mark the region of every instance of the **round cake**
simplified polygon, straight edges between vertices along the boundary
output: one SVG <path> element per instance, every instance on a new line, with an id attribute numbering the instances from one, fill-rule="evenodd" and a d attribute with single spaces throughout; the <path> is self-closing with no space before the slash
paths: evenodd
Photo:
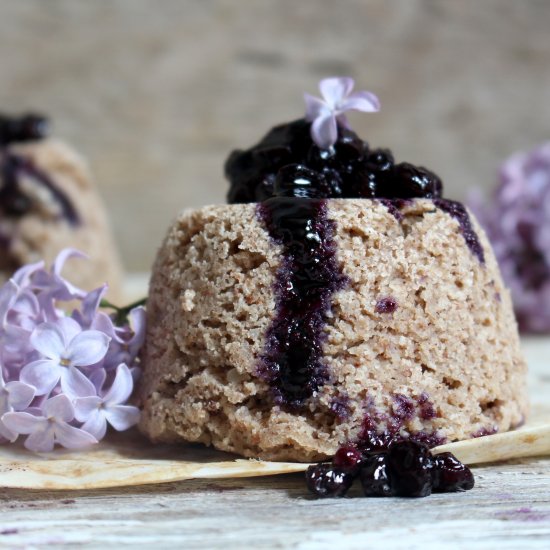
<path id="1" fill-rule="evenodd" d="M 110 296 L 115 298 L 121 295 L 122 269 L 111 234 L 104 206 L 90 177 L 86 163 L 77 153 L 64 143 L 47 137 L 46 119 L 35 115 L 27 115 L 19 118 L 0 116 L 0 283 L 11 277 L 15 270 L 25 264 L 42 260 L 51 263 L 63 248 L 75 248 L 87 254 L 91 260 L 83 270 L 79 261 L 68 262 L 63 273 L 80 287 L 90 290 L 109 281 Z"/>
<path id="2" fill-rule="evenodd" d="M 443 199 L 441 180 L 427 169 L 394 161 L 390 151 L 370 148 L 338 119 L 335 143 L 321 147 L 315 137 L 315 122 L 307 118 L 274 128 L 253 149 L 233 152 L 225 166 L 231 185 L 228 204 L 181 213 L 172 225 L 155 261 L 150 287 L 147 335 L 142 354 L 143 374 L 138 394 L 143 410 L 140 427 L 153 441 L 196 441 L 245 456 L 274 460 L 315 461 L 331 456 L 344 443 L 367 448 L 383 448 L 396 440 L 409 438 L 432 445 L 508 430 L 523 422 L 527 413 L 526 372 L 508 291 L 504 288 L 493 253 L 480 227 L 460 203 Z"/>

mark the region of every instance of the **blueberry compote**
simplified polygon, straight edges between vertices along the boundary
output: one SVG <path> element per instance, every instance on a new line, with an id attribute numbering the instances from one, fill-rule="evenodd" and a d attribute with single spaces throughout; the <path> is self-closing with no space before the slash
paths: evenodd
<path id="1" fill-rule="evenodd" d="M 437 198 L 442 196 L 442 183 L 438 176 L 426 169 L 407 163 L 395 163 L 392 153 L 386 149 L 371 149 L 352 130 L 339 126 L 337 143 L 329 150 L 321 150 L 310 137 L 310 123 L 303 118 L 274 128 L 252 149 L 234 151 L 225 163 L 225 173 L 231 184 L 228 196 L 228 203 L 241 203 L 261 201 L 273 196 L 275 180 L 280 169 L 289 164 L 299 164 L 316 172 L 321 176 L 317 195 L 322 198 L 375 198 L 397 200 L 416 198 Z"/>
<path id="2" fill-rule="evenodd" d="M 331 462 L 310 466 L 306 473 L 306 483 L 309 490 L 318 497 L 344 497 L 356 479 L 360 479 L 364 495 L 374 497 L 392 496 L 415 497 L 425 497 L 434 492 L 454 492 L 472 489 L 474 485 L 474 478 L 469 468 L 456 459 L 451 453 L 444 453 L 432 456 L 427 445 L 410 440 L 397 440 L 389 444 L 387 448 L 374 451 L 363 451 L 349 445 L 339 449 Z"/>
<path id="3" fill-rule="evenodd" d="M 46 173 L 41 170 L 27 158 L 9 150 L 9 146 L 13 144 L 40 140 L 46 138 L 49 133 L 49 124 L 48 119 L 40 115 L 28 114 L 18 117 L 10 117 L 0 114 L 0 215 L 12 218 L 21 218 L 33 209 L 33 199 L 26 194 L 20 184 L 21 178 L 27 178 L 48 191 L 60 207 L 61 215 L 71 225 L 77 225 L 80 221 L 78 215 L 68 196 L 55 185 Z"/>
<path id="4" fill-rule="evenodd" d="M 6 115 L 0 114 L 0 146 L 4 146 L 12 143 L 16 143 L 39 140 L 43 139 L 49 135 L 49 122 L 47 118 L 37 114 L 29 113 L 18 117 L 11 117 Z"/>
<path id="5" fill-rule="evenodd" d="M 464 206 L 459 202 L 443 199 L 437 199 L 433 201 L 437 207 L 446 212 L 458 221 L 461 231 L 466 242 L 471 251 L 478 259 L 482 264 L 485 261 L 483 248 L 480 243 L 477 234 L 472 226 L 470 218 Z"/>
<path id="6" fill-rule="evenodd" d="M 335 246 L 333 241 L 334 223 L 327 218 L 326 200 L 318 197 L 325 184 L 322 176 L 300 165 L 288 165 L 280 169 L 273 184 L 273 196 L 258 205 L 258 214 L 273 240 L 283 248 L 283 258 L 277 274 L 275 290 L 277 312 L 267 333 L 265 346 L 260 361 L 260 374 L 268 381 L 274 390 L 276 403 L 292 408 L 299 407 L 327 380 L 327 368 L 323 361 L 323 329 L 330 306 L 332 294 L 346 284 L 346 277 L 342 274 L 335 255 Z"/>
<path id="7" fill-rule="evenodd" d="M 330 150 L 321 150 L 310 137 L 310 123 L 302 119 L 275 127 L 256 145 L 247 150 L 239 150 L 232 152 L 225 164 L 225 173 L 230 183 L 228 203 L 246 203 L 263 201 L 276 195 L 274 189 L 279 171 L 288 165 L 297 164 L 317 173 L 316 198 L 359 198 L 378 199 L 399 222 L 402 217 L 400 210 L 410 199 L 420 198 L 433 199 L 436 206 L 453 216 L 459 223 L 467 245 L 479 260 L 483 262 L 483 251 L 469 220 L 467 212 L 457 203 L 441 199 L 443 188 L 440 178 L 428 169 L 405 162 L 396 163 L 390 150 L 384 149 L 372 149 L 350 129 L 339 126 L 337 142 Z"/>

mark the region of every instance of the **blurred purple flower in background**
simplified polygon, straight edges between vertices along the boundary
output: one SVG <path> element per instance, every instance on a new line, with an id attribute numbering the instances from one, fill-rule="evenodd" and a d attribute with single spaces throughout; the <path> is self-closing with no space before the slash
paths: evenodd
<path id="1" fill-rule="evenodd" d="M 469 206 L 477 216 L 488 235 L 493 247 L 505 282 L 511 292 L 517 319 L 521 331 L 533 333 L 550 333 L 550 141 L 526 153 L 515 154 L 502 164 L 499 174 L 499 183 L 489 201 L 485 202 L 478 193 L 472 194 L 469 201 Z"/>
<path id="2" fill-rule="evenodd" d="M 64 262 L 71 257 L 84 255 L 74 250 L 63 250 L 50 269 L 46 270 L 41 262 L 18 269 L 11 279 L 0 288 L 0 442 L 15 441 L 19 435 L 26 435 L 25 446 L 32 451 L 51 451 L 56 444 L 72 449 L 78 449 L 97 442 L 105 435 L 108 423 L 119 432 L 136 424 L 139 418 L 139 409 L 126 403 L 133 391 L 134 381 L 140 372 L 138 353 L 144 338 L 145 312 L 143 307 L 113 308 L 116 312 L 111 316 L 99 310 L 107 286 L 86 293 L 61 277 Z M 60 301 L 79 305 L 69 314 L 60 309 Z"/>

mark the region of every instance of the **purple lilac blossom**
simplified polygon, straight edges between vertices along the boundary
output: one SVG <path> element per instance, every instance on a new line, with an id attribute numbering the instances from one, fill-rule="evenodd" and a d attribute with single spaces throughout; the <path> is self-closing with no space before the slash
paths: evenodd
<path id="1" fill-rule="evenodd" d="M 108 424 L 118 431 L 123 431 L 136 424 L 139 418 L 139 409 L 127 403 L 140 372 L 138 354 L 144 338 L 145 310 L 140 305 L 128 313 L 129 321 L 117 326 L 111 316 L 99 309 L 101 300 L 107 289 L 106 285 L 88 293 L 74 286 L 60 275 L 65 261 L 72 257 L 84 257 L 78 251 L 67 249 L 59 254 L 51 269 L 47 270 L 42 262 L 22 267 L 0 289 L 0 443 L 13 442 L 21 435 L 26 436 L 24 444 L 29 450 L 40 452 L 51 451 L 56 444 L 71 449 L 79 449 L 98 442 L 106 434 Z M 62 309 L 64 301 L 78 306 L 69 314 Z"/>
<path id="2" fill-rule="evenodd" d="M 499 182 L 490 201 L 484 201 L 478 192 L 470 196 L 469 205 L 486 231 L 491 242 L 501 270 L 504 281 L 510 290 L 520 330 L 525 333 L 550 333 L 550 141 L 526 153 L 517 153 L 504 162 L 499 172 Z"/>
<path id="3" fill-rule="evenodd" d="M 331 77 L 320 81 L 319 88 L 323 99 L 307 94 L 303 94 L 306 105 L 306 119 L 312 123 L 311 130 L 311 136 L 314 142 L 322 149 L 329 149 L 336 143 L 338 135 L 337 122 L 346 128 L 350 128 L 345 112 L 353 110 L 365 112 L 376 112 L 380 110 L 380 102 L 376 95 L 371 92 L 365 91 L 352 92 L 354 85 L 354 79 L 347 77 Z"/>

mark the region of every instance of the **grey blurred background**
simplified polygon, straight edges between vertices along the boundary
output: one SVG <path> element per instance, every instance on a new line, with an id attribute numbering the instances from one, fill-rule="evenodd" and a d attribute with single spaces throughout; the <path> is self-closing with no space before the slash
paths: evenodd
<path id="1" fill-rule="evenodd" d="M 334 75 L 353 75 L 359 87 L 375 92 L 382 100 L 381 114 L 352 116 L 353 127 L 374 146 L 391 146 L 397 158 L 428 166 L 444 179 L 448 197 L 462 199 L 471 186 L 491 187 L 499 162 L 517 149 L 525 149 L 550 138 L 550 0 L 277 0 L 0 0 L 0 111 L 40 110 L 53 116 L 56 136 L 66 139 L 87 156 L 110 213 L 116 237 L 128 270 L 148 270 L 167 225 L 179 209 L 224 201 L 223 163 L 230 149 L 252 145 L 273 125 L 303 115 L 302 92 L 316 93 L 319 78 Z"/>

